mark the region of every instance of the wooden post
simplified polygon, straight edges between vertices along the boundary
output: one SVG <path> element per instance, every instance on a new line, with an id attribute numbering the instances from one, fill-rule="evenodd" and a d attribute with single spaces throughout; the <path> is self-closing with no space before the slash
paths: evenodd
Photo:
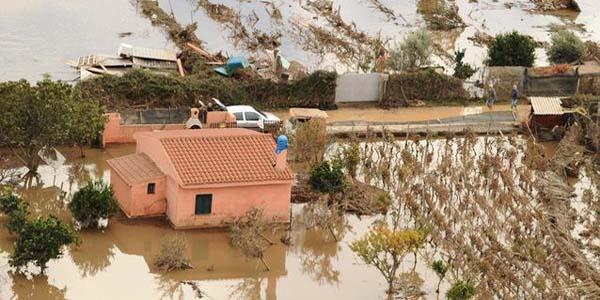
<path id="1" fill-rule="evenodd" d="M 178 70 L 180 77 L 184 77 L 185 75 L 184 68 L 183 70 L 182 62 L 180 58 L 176 58 L 178 59 L 176 61 Z"/>

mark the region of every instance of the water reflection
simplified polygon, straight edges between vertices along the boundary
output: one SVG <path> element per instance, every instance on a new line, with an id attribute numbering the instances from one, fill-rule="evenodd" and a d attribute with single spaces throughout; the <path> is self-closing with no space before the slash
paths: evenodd
<path id="1" fill-rule="evenodd" d="M 104 270 L 110 265 L 115 253 L 114 244 L 111 235 L 107 232 L 98 232 L 90 230 L 80 233 L 81 243 L 71 247 L 70 256 L 72 260 L 78 268 L 82 277 L 93 276 Z"/>
<path id="2" fill-rule="evenodd" d="M 59 288 L 49 283 L 49 278 L 45 275 L 34 276 L 29 278 L 23 274 L 10 272 L 10 277 L 13 283 L 12 290 L 16 299 L 34 299 L 61 300 L 66 298 L 67 287 Z"/>

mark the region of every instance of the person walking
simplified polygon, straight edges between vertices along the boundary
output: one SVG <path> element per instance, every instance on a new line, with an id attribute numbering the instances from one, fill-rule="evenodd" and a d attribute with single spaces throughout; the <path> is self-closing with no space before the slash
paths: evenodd
<path id="1" fill-rule="evenodd" d="M 491 109 L 492 109 L 497 96 L 496 93 L 493 83 L 490 83 L 488 92 L 489 94 L 486 104 L 490 110 Z"/>
<path id="2" fill-rule="evenodd" d="M 517 101 L 519 93 L 518 88 L 517 90 L 517 85 L 513 85 L 511 93 L 511 108 L 512 110 L 516 110 L 517 108 Z"/>

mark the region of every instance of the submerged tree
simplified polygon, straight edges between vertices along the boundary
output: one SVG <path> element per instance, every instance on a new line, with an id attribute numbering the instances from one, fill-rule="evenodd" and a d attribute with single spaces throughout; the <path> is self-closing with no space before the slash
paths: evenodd
<path id="1" fill-rule="evenodd" d="M 265 250 L 274 243 L 263 234 L 267 229 L 268 223 L 264 215 L 264 209 L 253 207 L 242 217 L 235 220 L 230 227 L 230 241 L 233 246 L 239 249 L 248 257 L 258 259 L 263 265 L 268 272 L 270 268 L 264 259 Z"/>
<path id="2" fill-rule="evenodd" d="M 439 294 L 439 291 L 441 283 L 445 277 L 449 267 L 443 260 L 437 260 L 432 263 L 431 267 L 434 271 L 438 277 L 439 279 L 436 289 L 436 293 Z"/>
<path id="3" fill-rule="evenodd" d="M 86 143 L 90 141 L 92 136 L 91 131 L 96 132 L 103 128 L 104 122 L 99 104 L 95 102 L 82 103 L 81 95 L 65 82 L 52 80 L 46 78 L 35 85 L 31 85 L 26 81 L 0 83 L 0 144 L 9 147 L 19 159 L 28 169 L 30 173 L 35 174 L 40 163 L 40 158 L 37 154 L 43 149 L 49 149 L 58 145 L 69 145 Z"/>
<path id="4" fill-rule="evenodd" d="M 27 221 L 29 214 L 29 207 L 28 203 L 21 198 L 13 194 L 8 194 L 0 197 L 0 211 L 9 217 L 9 220 L 5 226 L 11 234 L 16 234 L 20 233 L 23 227 Z"/>
<path id="5" fill-rule="evenodd" d="M 40 268 L 43 274 L 49 260 L 59 258 L 63 255 L 63 246 L 73 243 L 77 241 L 77 236 L 71 227 L 65 224 L 54 216 L 42 217 L 25 223 L 15 243 L 14 253 L 10 256 L 9 263 L 12 266 L 17 268 L 17 270 L 31 262 Z"/>
<path id="6" fill-rule="evenodd" d="M 411 241 L 414 236 L 414 230 L 394 230 L 384 225 L 373 228 L 367 235 L 351 244 L 350 249 L 358 255 L 366 264 L 374 266 L 384 277 L 388 284 L 388 288 L 387 292 L 390 298 L 396 290 L 394 284 L 398 277 L 398 271 L 403 260 L 410 248 Z"/>
<path id="7" fill-rule="evenodd" d="M 87 185 L 82 188 L 75 193 L 72 200 L 68 205 L 68 207 L 76 221 L 84 228 L 97 227 L 98 229 L 100 220 L 110 218 L 118 209 L 118 204 L 111 187 L 99 180 L 94 182 L 90 181 Z"/>
<path id="8" fill-rule="evenodd" d="M 185 239 L 181 236 L 172 236 L 164 239 L 161 243 L 159 252 L 155 258 L 154 265 L 160 270 L 164 272 L 169 272 L 174 270 L 183 269 L 187 269 L 192 268 L 189 260 L 186 256 L 186 246 Z"/>
<path id="9" fill-rule="evenodd" d="M 341 160 L 336 159 L 331 162 L 327 161 L 324 161 L 312 167 L 310 175 L 309 183 L 314 190 L 324 193 L 334 194 L 343 190 L 345 183 L 345 176 L 343 170 L 343 164 Z"/>

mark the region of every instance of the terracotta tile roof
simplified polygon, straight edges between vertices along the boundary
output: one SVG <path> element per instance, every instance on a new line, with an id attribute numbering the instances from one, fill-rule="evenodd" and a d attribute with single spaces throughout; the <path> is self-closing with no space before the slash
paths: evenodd
<path id="1" fill-rule="evenodd" d="M 127 183 L 131 185 L 134 184 L 142 183 L 154 180 L 164 176 L 160 169 L 156 165 L 147 155 L 142 153 L 143 154 L 133 154 L 107 160 L 107 162 L 112 169 Z"/>
<path id="2" fill-rule="evenodd" d="M 194 185 L 253 182 L 276 180 L 293 180 L 293 173 L 287 168 L 283 171 L 278 171 L 274 169 L 275 157 L 275 142 L 271 136 L 246 129 L 232 128 L 230 129 L 206 129 L 190 131 L 170 131 L 159 138 L 179 177 L 182 185 Z"/>

